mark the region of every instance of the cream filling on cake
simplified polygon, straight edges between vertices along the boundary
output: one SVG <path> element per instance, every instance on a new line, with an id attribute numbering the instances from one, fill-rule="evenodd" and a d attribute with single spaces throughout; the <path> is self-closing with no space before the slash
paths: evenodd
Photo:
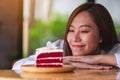
<path id="1" fill-rule="evenodd" d="M 47 57 L 45 58 L 37 58 L 37 60 L 41 60 L 50 59 L 59 59 L 61 62 L 62 58 L 63 57 Z"/>
<path id="2" fill-rule="evenodd" d="M 39 63 L 36 65 L 63 65 L 63 63 Z"/>

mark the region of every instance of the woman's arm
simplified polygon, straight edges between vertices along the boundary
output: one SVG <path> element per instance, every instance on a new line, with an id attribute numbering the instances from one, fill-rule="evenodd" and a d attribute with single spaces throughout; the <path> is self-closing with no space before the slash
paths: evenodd
<path id="1" fill-rule="evenodd" d="M 100 69 L 108 69 L 112 67 L 110 66 L 103 66 L 99 64 L 105 64 L 110 65 L 117 66 L 117 63 L 116 58 L 114 54 L 107 54 L 105 55 L 95 55 L 81 56 L 70 56 L 64 57 L 64 63 L 69 63 L 73 65 L 73 64 L 79 68 L 85 68 Z M 79 64 L 83 64 L 81 65 Z M 83 65 L 84 64 L 84 67 Z"/>
<path id="2" fill-rule="evenodd" d="M 103 64 L 107 64 L 115 66 L 117 66 L 117 62 L 116 59 L 115 54 L 107 54 L 105 55 L 100 55 L 100 62 L 99 63 Z"/>
<path id="3" fill-rule="evenodd" d="M 21 59 L 15 62 L 15 63 L 12 68 L 12 70 L 21 70 L 21 66 L 23 65 L 30 64 L 35 64 L 35 55 L 32 55 L 26 58 Z"/>

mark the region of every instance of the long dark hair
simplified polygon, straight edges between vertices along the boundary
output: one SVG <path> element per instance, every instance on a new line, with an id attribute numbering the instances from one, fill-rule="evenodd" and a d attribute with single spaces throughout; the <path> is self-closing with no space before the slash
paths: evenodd
<path id="1" fill-rule="evenodd" d="M 97 26 L 99 30 L 99 32 L 102 38 L 102 43 L 100 44 L 100 48 L 106 51 L 109 51 L 115 44 L 119 42 L 116 34 L 115 29 L 112 18 L 111 17 L 111 16 L 105 7 L 100 4 L 93 3 L 91 2 L 87 2 L 89 3 L 85 3 L 79 6 L 74 10 L 69 18 L 68 23 L 66 29 L 66 31 L 64 41 L 64 52 L 66 56 L 71 55 L 72 55 L 72 52 L 67 41 L 67 36 L 70 25 L 75 16 L 80 13 L 84 11 L 87 11 L 92 17 L 94 22 Z"/>

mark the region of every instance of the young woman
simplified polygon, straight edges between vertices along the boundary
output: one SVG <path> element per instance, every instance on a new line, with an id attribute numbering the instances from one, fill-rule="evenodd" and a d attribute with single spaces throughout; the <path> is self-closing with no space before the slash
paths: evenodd
<path id="1" fill-rule="evenodd" d="M 120 63 L 118 58 L 117 57 L 119 56 L 120 58 L 120 44 L 117 37 L 112 19 L 109 13 L 105 7 L 100 4 L 90 3 L 86 3 L 84 4 L 79 6 L 74 10 L 69 19 L 66 31 L 65 38 L 64 48 L 66 56 L 70 56 L 64 58 L 65 63 L 66 61 L 70 61 L 71 64 L 79 68 L 85 68 L 102 69 L 108 69 L 112 67 L 110 66 L 103 66 L 98 64 L 106 64 L 110 65 L 119 66 L 120 67 L 119 63 Z M 117 58 L 117 61 L 116 59 Z"/>
<path id="2" fill-rule="evenodd" d="M 70 17 L 68 21 L 64 42 L 64 49 L 63 46 L 63 40 L 59 40 L 53 43 L 48 42 L 47 45 L 48 46 L 50 47 L 52 45 L 56 46 L 59 48 L 63 48 L 64 50 L 65 55 L 64 59 L 64 63 L 68 63 L 77 67 L 77 68 L 81 68 L 100 69 L 108 69 L 112 68 L 111 65 L 115 66 L 120 67 L 120 44 L 117 37 L 112 19 L 109 13 L 106 9 L 105 7 L 100 4 L 90 3 L 84 3 L 84 4 L 77 7 L 73 12 Z M 19 70 L 21 65 L 30 64 L 34 64 L 35 62 L 35 56 L 33 55 L 29 57 L 24 59 L 22 59 L 20 60 L 15 63 L 12 69 L 15 70 Z M 108 65 L 103 65 L 103 64 L 107 64 Z"/>

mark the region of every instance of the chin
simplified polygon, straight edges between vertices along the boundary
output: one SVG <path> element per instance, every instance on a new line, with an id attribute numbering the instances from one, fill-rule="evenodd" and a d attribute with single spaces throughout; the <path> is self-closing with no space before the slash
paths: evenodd
<path id="1" fill-rule="evenodd" d="M 73 56 L 82 56 L 86 54 L 83 53 L 73 53 Z"/>
<path id="2" fill-rule="evenodd" d="M 72 51 L 73 56 L 82 56 L 89 55 L 91 53 L 84 51 L 80 51 L 82 50 L 77 51 L 73 50 L 75 51 Z"/>

